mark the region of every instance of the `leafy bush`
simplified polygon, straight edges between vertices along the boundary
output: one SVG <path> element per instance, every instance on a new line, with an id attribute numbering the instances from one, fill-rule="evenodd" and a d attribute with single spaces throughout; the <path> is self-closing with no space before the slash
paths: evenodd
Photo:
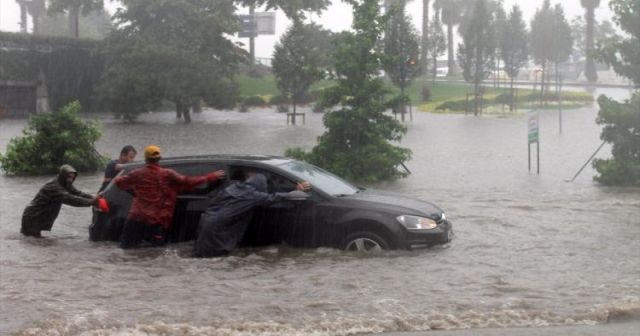
<path id="1" fill-rule="evenodd" d="M 275 95 L 270 98 L 269 103 L 272 105 L 276 105 L 287 104 L 289 103 L 289 99 L 285 96 L 281 95 Z"/>
<path id="2" fill-rule="evenodd" d="M 640 186 L 640 132 L 640 93 L 635 93 L 630 100 L 621 103 L 605 96 L 600 96 L 598 100 L 600 110 L 596 122 L 604 127 L 600 138 L 612 144 L 612 159 L 595 159 L 593 165 L 600 175 L 593 178 L 599 182 L 606 185 L 629 186 Z"/>
<path id="3" fill-rule="evenodd" d="M 246 105 L 247 106 L 262 106 L 266 105 L 266 103 L 264 99 L 260 96 L 256 95 L 251 95 L 253 96 L 248 96 L 243 100 L 242 104 Z"/>
<path id="4" fill-rule="evenodd" d="M 32 175 L 56 173 L 62 164 L 70 164 L 79 171 L 96 171 L 104 166 L 106 158 L 97 153 L 94 147 L 95 142 L 101 137 L 101 131 L 95 123 L 82 121 L 78 115 L 81 108 L 80 103 L 76 101 L 67 105 L 57 112 L 41 114 L 32 117 L 28 125 L 23 131 L 24 136 L 15 138 L 11 140 L 4 155 L 0 154 L 0 165 L 7 174 L 14 175 Z"/>

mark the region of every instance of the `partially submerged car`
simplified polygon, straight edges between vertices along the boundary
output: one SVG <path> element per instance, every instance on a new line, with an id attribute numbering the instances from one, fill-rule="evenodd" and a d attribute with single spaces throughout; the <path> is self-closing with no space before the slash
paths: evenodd
<path id="1" fill-rule="evenodd" d="M 293 193 L 291 198 L 267 207 L 257 209 L 241 242 L 241 246 L 257 246 L 283 243 L 300 247 L 327 247 L 363 251 L 394 249 L 412 249 L 447 243 L 451 238 L 452 226 L 441 209 L 434 204 L 399 194 L 385 193 L 369 189 L 359 188 L 316 166 L 288 158 L 273 156 L 245 156 L 211 155 L 165 158 L 160 161 L 161 166 L 173 169 L 184 175 L 195 176 L 222 169 L 231 177 L 235 170 L 249 168 L 265 175 L 268 182 L 268 192 L 286 192 L 294 190 L 296 182 L 309 181 L 313 188 L 306 193 Z M 173 221 L 167 236 L 168 242 L 182 242 L 196 239 L 199 217 L 206 208 L 211 197 L 229 183 L 228 179 L 211 183 L 203 183 L 193 190 L 179 193 Z M 120 189 L 112 182 L 102 193 L 109 207 L 105 213 L 95 206 L 89 232 L 91 241 L 118 240 L 134 195 Z M 120 174 L 126 174 L 145 164 L 141 162 L 127 165 Z"/>

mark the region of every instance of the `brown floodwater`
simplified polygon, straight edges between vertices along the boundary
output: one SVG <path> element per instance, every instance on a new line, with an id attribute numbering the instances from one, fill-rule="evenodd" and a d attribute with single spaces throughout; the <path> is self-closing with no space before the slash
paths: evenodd
<path id="1" fill-rule="evenodd" d="M 500 118 L 414 112 L 401 145 L 413 150 L 413 158 L 407 165 L 412 173 L 407 179 L 371 186 L 432 201 L 444 209 L 454 226 L 455 238 L 446 245 L 418 251 L 392 251 L 373 256 L 362 256 L 331 249 L 299 249 L 283 246 L 239 250 L 225 258 L 207 260 L 189 258 L 189 242 L 159 249 L 121 250 L 112 243 L 89 243 L 87 229 L 92 211 L 86 208 L 64 207 L 51 232 L 43 239 L 23 238 L 19 233 L 21 212 L 48 177 L 0 177 L 0 334 L 37 335 L 336 335 L 440 329 L 593 324 L 627 318 L 638 319 L 640 308 L 640 189 L 601 187 L 591 180 L 595 173 L 590 166 L 573 182 L 568 182 L 600 144 L 600 127 L 594 123 L 597 106 L 563 111 L 563 132 L 559 135 L 557 110 L 540 112 L 541 174 L 527 170 L 527 116 Z M 195 115 L 190 126 L 177 121 L 173 113 L 145 113 L 136 124 L 124 124 L 107 115 L 91 116 L 98 119 L 104 132 L 97 150 L 114 158 L 122 146 L 129 143 L 140 149 L 151 143 L 162 146 L 165 156 L 212 153 L 280 154 L 291 146 L 311 147 L 323 130 L 322 115 L 307 112 L 306 125 L 287 126 L 284 115 L 265 108 L 245 113 L 207 110 Z M 0 123 L 0 152 L 4 152 L 11 137 L 19 136 L 26 120 L 2 119 Z M 102 174 L 81 174 L 75 184 L 81 190 L 96 191 Z M 596 157 L 607 158 L 611 149 L 605 146 Z M 610 91 L 623 97 L 628 91 Z"/>

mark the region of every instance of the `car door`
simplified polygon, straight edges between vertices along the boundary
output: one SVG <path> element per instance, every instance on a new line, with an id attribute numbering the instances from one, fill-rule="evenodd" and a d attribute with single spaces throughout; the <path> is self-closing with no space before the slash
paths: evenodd
<path id="1" fill-rule="evenodd" d="M 224 180 L 207 183 L 203 183 L 190 190 L 178 192 L 175 212 L 171 227 L 168 234 L 168 240 L 171 242 L 180 242 L 192 240 L 196 238 L 198 225 L 201 214 L 207 207 L 210 197 L 217 192 L 224 183 Z M 186 176 L 200 176 L 218 170 L 225 168 L 223 164 L 212 162 L 192 162 L 172 165 L 167 167 L 173 169 L 179 173 Z"/>
<path id="2" fill-rule="evenodd" d="M 318 231 L 318 227 L 322 224 L 322 219 L 316 211 L 318 202 L 321 199 L 315 191 L 311 190 L 306 193 L 311 197 L 303 200 L 284 200 L 259 209 L 254 217 L 264 222 L 264 227 L 268 228 L 271 239 L 274 243 L 285 243 L 295 246 L 315 246 L 316 236 Z M 284 193 L 295 190 L 297 181 L 292 180 L 284 175 L 274 172 L 264 172 L 268 182 L 269 192 L 279 192 Z"/>

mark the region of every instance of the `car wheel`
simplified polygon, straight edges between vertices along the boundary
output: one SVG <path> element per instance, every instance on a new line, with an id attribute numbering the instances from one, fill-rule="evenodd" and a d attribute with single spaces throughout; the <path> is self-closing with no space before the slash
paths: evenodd
<path id="1" fill-rule="evenodd" d="M 358 232 L 350 234 L 344 241 L 343 248 L 346 251 L 371 252 L 378 252 L 389 249 L 389 243 L 385 239 L 378 235 L 374 233 L 368 232 Z"/>

